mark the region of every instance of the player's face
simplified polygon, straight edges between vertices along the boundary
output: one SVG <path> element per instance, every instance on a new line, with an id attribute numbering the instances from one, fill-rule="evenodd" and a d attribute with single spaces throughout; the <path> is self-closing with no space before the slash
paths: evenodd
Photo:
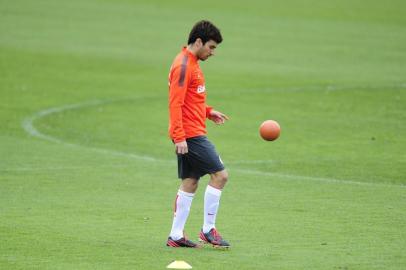
<path id="1" fill-rule="evenodd" d="M 214 51 L 217 47 L 218 43 L 212 40 L 208 40 L 204 45 L 202 45 L 197 54 L 197 55 L 199 59 L 200 60 L 204 61 L 209 58 L 209 57 L 214 55 Z"/>

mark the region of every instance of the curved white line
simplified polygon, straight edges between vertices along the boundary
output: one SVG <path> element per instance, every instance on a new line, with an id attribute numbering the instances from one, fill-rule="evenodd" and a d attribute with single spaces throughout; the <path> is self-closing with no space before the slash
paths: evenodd
<path id="1" fill-rule="evenodd" d="M 52 114 L 64 112 L 65 111 L 79 109 L 87 107 L 103 105 L 119 101 L 123 101 L 123 99 L 118 99 L 116 100 L 107 100 L 109 101 L 94 100 L 86 102 L 74 104 L 66 105 L 59 107 L 55 107 L 42 110 L 23 120 L 22 126 L 25 131 L 32 136 L 52 142 L 74 147 L 79 147 L 83 148 L 84 146 L 76 144 L 69 143 L 48 135 L 42 133 L 35 128 L 34 122 L 39 119 Z M 146 161 L 163 162 L 168 162 L 170 161 L 157 159 L 153 157 L 141 155 L 110 150 L 98 148 L 90 147 L 85 147 L 97 152 L 102 153 L 118 156 L 123 156 Z"/>
<path id="2" fill-rule="evenodd" d="M 101 153 L 105 154 L 137 159 L 145 161 L 160 162 L 168 164 L 174 164 L 174 162 L 169 160 L 159 159 L 149 156 L 121 152 L 99 148 L 87 147 L 77 144 L 68 143 L 57 138 L 42 133 L 35 128 L 34 122 L 39 119 L 52 114 L 59 113 L 69 110 L 74 110 L 94 106 L 98 106 L 116 102 L 119 101 L 126 101 L 123 99 L 118 99 L 114 100 L 106 100 L 108 101 L 94 100 L 75 104 L 71 104 L 58 107 L 49 108 L 35 113 L 22 121 L 22 128 L 31 136 L 52 142 L 74 147 L 84 148 Z M 405 188 L 406 185 L 390 184 L 381 183 L 361 182 L 341 179 L 314 177 L 266 172 L 255 170 L 250 170 L 233 168 L 233 171 L 248 174 L 260 175 L 266 177 L 277 177 L 291 179 L 305 180 L 330 183 L 352 184 L 356 185 L 378 187 L 376 186 L 387 187 L 398 187 Z M 230 162 L 230 164 L 253 163 L 267 163 L 273 161 L 259 160 L 255 160 L 251 161 L 246 161 Z"/>
<path id="3" fill-rule="evenodd" d="M 26 167 L 20 166 L 21 167 L 7 168 L 0 168 L 0 172 L 19 172 L 28 171 L 32 172 L 37 171 L 53 171 L 72 170 L 91 170 L 95 168 L 92 166 L 62 166 L 44 167 L 30 166 Z M 110 164 L 106 166 L 103 166 L 103 168 L 123 168 L 130 167 L 130 165 L 120 165 Z"/>

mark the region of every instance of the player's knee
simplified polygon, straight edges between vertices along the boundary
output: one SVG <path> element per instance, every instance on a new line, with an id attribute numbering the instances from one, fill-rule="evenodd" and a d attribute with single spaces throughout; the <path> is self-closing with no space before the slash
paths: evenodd
<path id="1" fill-rule="evenodd" d="M 225 170 L 222 176 L 222 180 L 225 184 L 228 180 L 228 172 L 226 171 Z"/>
<path id="2" fill-rule="evenodd" d="M 216 174 L 216 180 L 221 183 L 224 184 L 228 181 L 228 172 L 225 170 L 222 171 Z"/>
<path id="3" fill-rule="evenodd" d="M 198 181 L 196 179 L 186 178 L 187 179 L 183 179 L 180 189 L 186 192 L 193 193 L 195 193 L 198 187 Z"/>

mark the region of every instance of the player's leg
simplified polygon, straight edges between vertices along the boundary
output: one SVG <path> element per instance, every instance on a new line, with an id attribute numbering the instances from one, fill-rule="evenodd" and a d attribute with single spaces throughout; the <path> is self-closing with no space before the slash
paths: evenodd
<path id="1" fill-rule="evenodd" d="M 170 234 L 167 243 L 168 246 L 179 247 L 197 247 L 196 244 L 187 239 L 184 234 L 184 227 L 190 212 L 190 208 L 198 185 L 198 180 L 191 178 L 187 178 L 182 180 L 182 184 L 181 184 L 176 197 L 174 207 L 174 215 L 173 222 Z"/>
<path id="2" fill-rule="evenodd" d="M 228 174 L 226 170 L 221 171 L 210 175 L 211 178 L 205 192 L 204 201 L 204 223 L 202 229 L 203 233 L 209 233 L 211 229 L 215 228 L 215 223 L 220 201 L 222 191 L 228 179 Z"/>
<path id="3" fill-rule="evenodd" d="M 217 189 L 222 190 L 226 184 L 228 180 L 228 173 L 226 169 L 225 169 L 218 172 L 211 174 L 210 173 L 210 178 L 209 185 Z"/>
<path id="4" fill-rule="evenodd" d="M 170 234 L 167 241 L 167 246 L 178 247 L 200 247 L 194 243 L 186 238 L 184 234 L 184 227 L 190 212 L 191 205 L 196 191 L 197 190 L 199 177 L 194 177 L 195 173 L 194 174 L 193 167 L 188 160 L 185 155 L 178 155 L 178 171 L 179 177 L 182 181 L 176 196 L 174 206 L 174 213 L 173 222 Z"/>
<path id="5" fill-rule="evenodd" d="M 194 194 L 196 191 L 197 190 L 199 181 L 194 178 L 187 178 L 182 180 L 179 190 L 181 190 L 185 192 L 192 193 Z"/>
<path id="6" fill-rule="evenodd" d="M 223 170 L 210 175 L 210 179 L 209 183 L 206 188 L 204 199 L 204 223 L 202 229 L 203 233 L 208 233 L 211 229 L 215 228 L 215 223 L 221 197 L 222 191 L 228 179 L 228 174 L 226 170 Z"/>
<path id="7" fill-rule="evenodd" d="M 202 230 L 199 237 L 203 241 L 212 244 L 218 247 L 230 247 L 229 243 L 223 239 L 217 231 L 215 227 L 215 223 L 220 201 L 222 190 L 228 180 L 228 174 L 226 170 L 223 170 L 209 175 L 211 178 L 205 192 L 204 203 L 204 222 Z"/>
<path id="8" fill-rule="evenodd" d="M 203 233 L 208 233 L 211 229 L 215 228 L 215 223 L 220 201 L 221 194 L 224 187 L 228 179 L 228 174 L 226 170 L 223 170 L 210 175 L 210 180 L 205 192 L 204 203 L 204 216 Z"/>

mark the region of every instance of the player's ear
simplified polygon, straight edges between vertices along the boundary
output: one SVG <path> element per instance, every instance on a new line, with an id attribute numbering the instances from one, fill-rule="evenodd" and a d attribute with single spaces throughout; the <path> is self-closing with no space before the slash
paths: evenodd
<path id="1" fill-rule="evenodd" d="M 195 42 L 196 46 L 199 48 L 201 48 L 203 46 L 203 42 L 202 42 L 201 38 L 197 38 Z"/>

